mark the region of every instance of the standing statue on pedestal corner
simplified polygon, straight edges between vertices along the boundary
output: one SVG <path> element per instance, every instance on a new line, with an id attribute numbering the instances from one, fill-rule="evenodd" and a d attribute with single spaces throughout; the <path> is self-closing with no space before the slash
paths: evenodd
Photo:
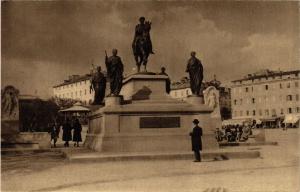
<path id="1" fill-rule="evenodd" d="M 112 56 L 108 57 L 107 54 L 106 54 L 105 58 L 105 62 L 107 70 L 107 77 L 110 83 L 110 94 L 107 96 L 118 96 L 120 92 L 122 87 L 123 75 L 124 67 L 120 57 L 118 56 L 117 55 L 117 49 L 113 49 L 112 52 Z M 104 52 L 106 53 L 106 51 Z"/>
<path id="2" fill-rule="evenodd" d="M 96 73 L 93 74 L 91 79 L 90 92 L 91 93 L 93 89 L 95 91 L 93 105 L 98 105 L 102 104 L 103 100 L 105 96 L 106 83 L 106 79 L 104 75 L 101 71 L 101 67 L 99 66 L 98 65 Z"/>
<path id="3" fill-rule="evenodd" d="M 200 60 L 195 56 L 196 54 L 197 53 L 193 51 L 192 53 L 191 51 L 191 57 L 188 61 L 187 67 L 185 71 L 189 73 L 190 80 L 190 84 L 191 90 L 193 95 L 199 96 L 203 94 L 201 93 L 200 92 L 201 86 L 203 78 L 203 67 Z"/>
<path id="4" fill-rule="evenodd" d="M 140 72 L 140 68 L 143 63 L 144 67 L 144 71 L 148 71 L 146 69 L 146 67 L 148 60 L 149 55 L 154 53 L 152 49 L 152 42 L 150 36 L 151 24 L 153 24 L 149 21 L 145 21 L 145 17 L 140 17 L 139 20 L 140 23 L 135 27 L 135 32 L 134 39 L 132 45 L 133 53 L 135 58 L 138 71 L 139 72 Z"/>

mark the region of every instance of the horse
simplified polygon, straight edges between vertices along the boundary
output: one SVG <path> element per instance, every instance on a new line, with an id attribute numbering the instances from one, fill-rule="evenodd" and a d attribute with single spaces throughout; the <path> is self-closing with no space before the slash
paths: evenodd
<path id="1" fill-rule="evenodd" d="M 146 22 L 145 25 L 145 30 L 142 36 L 138 37 L 137 38 L 133 44 L 132 46 L 135 59 L 138 70 L 139 73 L 141 65 L 145 66 L 144 67 L 144 71 L 147 72 L 147 68 L 146 68 L 148 60 L 149 55 L 151 50 L 150 49 L 150 45 L 149 32 L 151 28 L 151 24 L 150 22 Z"/>

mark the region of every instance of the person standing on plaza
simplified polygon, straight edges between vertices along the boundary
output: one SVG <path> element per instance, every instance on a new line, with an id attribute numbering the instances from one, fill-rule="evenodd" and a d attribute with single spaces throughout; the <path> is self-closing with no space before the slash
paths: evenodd
<path id="1" fill-rule="evenodd" d="M 194 119 L 193 122 L 193 123 L 195 126 L 190 134 L 192 143 L 192 149 L 194 152 L 195 158 L 194 162 L 201 162 L 201 156 L 200 152 L 202 149 L 202 128 L 198 126 L 199 122 L 198 119 Z"/>
<path id="2" fill-rule="evenodd" d="M 82 128 L 82 127 L 78 119 L 76 119 L 74 124 L 73 127 L 74 130 L 73 135 L 74 146 L 80 147 L 79 146 L 79 142 L 83 141 L 82 140 L 81 134 Z"/>
<path id="3" fill-rule="evenodd" d="M 72 138 L 71 130 L 72 128 L 69 120 L 68 117 L 63 125 L 63 141 L 65 141 L 64 145 L 65 147 L 69 147 L 69 141 L 73 139 Z"/>
<path id="4" fill-rule="evenodd" d="M 59 138 L 59 136 L 60 128 L 58 124 L 56 123 L 58 122 L 54 122 L 54 124 L 50 126 L 51 142 L 53 139 L 54 145 L 54 149 L 56 146 L 57 139 Z"/>

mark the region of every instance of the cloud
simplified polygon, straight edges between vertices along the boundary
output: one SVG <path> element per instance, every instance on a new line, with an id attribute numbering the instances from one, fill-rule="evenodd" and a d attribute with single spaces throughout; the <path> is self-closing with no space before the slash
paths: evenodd
<path id="1" fill-rule="evenodd" d="M 138 22 L 138 17 L 143 16 L 152 21 L 151 37 L 155 54 L 149 57 L 148 70 L 158 72 L 162 66 L 166 67 L 171 79 L 175 81 L 186 75 L 185 68 L 191 51 L 196 51 L 204 66 L 205 79 L 210 80 L 215 73 L 220 81 L 230 81 L 262 68 L 279 69 L 293 69 L 298 67 L 298 45 L 296 27 L 282 22 L 291 20 L 295 13 L 291 14 L 286 12 L 291 5 L 281 11 L 281 6 L 277 6 L 276 12 L 266 15 L 266 11 L 273 8 L 266 6 L 261 7 L 254 3 L 251 9 L 244 3 L 232 8 L 231 4 L 219 5 L 216 12 L 215 6 L 218 2 L 211 4 L 207 2 L 182 3 L 164 2 L 113 2 L 86 1 L 82 2 L 9 2 L 2 9 L 2 55 L 2 86 L 5 82 L 21 86 L 25 93 L 33 93 L 36 88 L 41 95 L 50 95 L 47 89 L 60 82 L 72 74 L 84 74 L 89 72 L 92 58 L 95 65 L 101 65 L 104 69 L 104 49 L 110 54 L 112 48 L 117 48 L 125 66 L 125 70 L 127 74 L 131 73 L 135 63 L 131 48 L 135 26 Z M 263 19 L 258 21 L 252 17 L 254 13 L 259 15 Z M 271 21 L 272 17 L 276 21 Z"/>

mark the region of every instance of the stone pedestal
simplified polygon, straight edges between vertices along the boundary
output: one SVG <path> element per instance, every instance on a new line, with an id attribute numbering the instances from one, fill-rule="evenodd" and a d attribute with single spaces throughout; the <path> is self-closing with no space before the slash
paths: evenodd
<path id="1" fill-rule="evenodd" d="M 217 143 L 214 137 L 214 129 L 210 115 L 212 109 L 203 103 L 195 105 L 188 102 L 180 101 L 171 98 L 165 91 L 166 82 L 167 76 L 162 75 L 144 74 L 136 74 L 125 79 L 121 93 L 124 97 L 124 102 L 120 105 L 108 105 L 99 109 L 91 114 L 89 122 L 89 131 L 86 138 L 85 146 L 97 151 L 116 152 L 142 152 L 185 151 L 191 151 L 191 143 L 189 134 L 192 130 L 193 126 L 192 121 L 196 118 L 200 121 L 200 125 L 203 129 L 203 146 L 204 150 L 218 147 Z M 197 98 L 193 99 L 198 102 L 204 100 Z"/>
<path id="2" fill-rule="evenodd" d="M 122 96 L 108 96 L 110 97 L 106 97 L 105 100 L 105 106 L 114 106 L 119 105 L 121 104 Z"/>
<path id="3" fill-rule="evenodd" d="M 202 105 L 204 104 L 204 100 L 203 96 L 191 95 L 187 97 L 186 102 L 187 102 L 193 105 Z"/>

